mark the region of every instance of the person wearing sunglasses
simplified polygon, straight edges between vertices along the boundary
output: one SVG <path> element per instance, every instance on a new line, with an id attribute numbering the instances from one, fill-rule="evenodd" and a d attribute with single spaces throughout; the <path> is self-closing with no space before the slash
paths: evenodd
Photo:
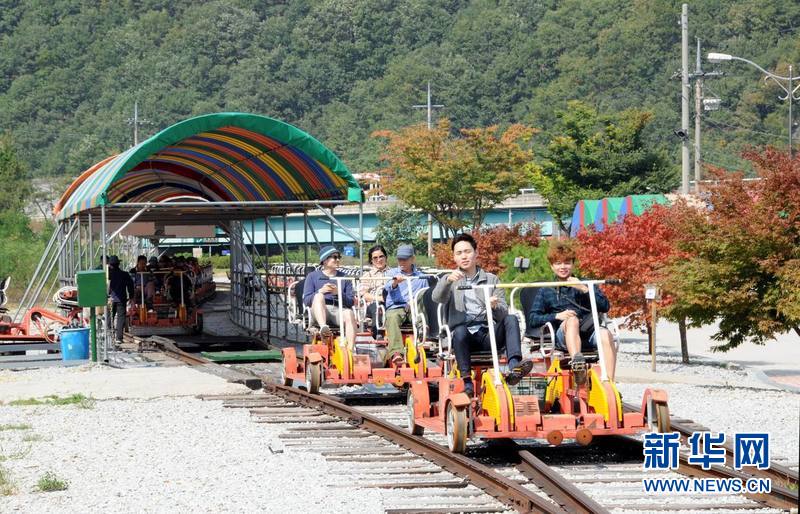
<path id="1" fill-rule="evenodd" d="M 305 279 L 303 294 L 303 303 L 311 309 L 311 326 L 319 327 L 321 336 L 327 337 L 331 335 L 330 326 L 339 327 L 338 284 L 334 277 L 345 277 L 344 273 L 338 270 L 341 259 L 341 252 L 332 245 L 326 245 L 320 250 L 319 257 L 320 267 L 309 274 Z M 342 289 L 342 319 L 345 326 L 348 348 L 352 349 L 355 343 L 356 329 L 355 317 L 352 310 L 354 299 L 352 284 L 350 280 L 340 281 Z"/>
<path id="2" fill-rule="evenodd" d="M 386 249 L 381 245 L 376 245 L 368 250 L 369 258 L 371 265 L 369 269 L 362 274 L 361 282 L 359 288 L 359 292 L 366 305 L 366 316 L 372 320 L 372 336 L 377 339 L 377 305 L 384 302 L 383 293 L 383 287 L 385 283 L 385 276 L 388 269 L 388 261 Z"/>

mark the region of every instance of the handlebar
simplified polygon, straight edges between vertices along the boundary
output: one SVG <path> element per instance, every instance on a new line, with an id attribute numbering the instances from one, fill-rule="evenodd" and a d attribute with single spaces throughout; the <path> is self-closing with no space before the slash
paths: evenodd
<path id="1" fill-rule="evenodd" d="M 563 287 L 575 287 L 583 285 L 597 284 L 620 285 L 624 282 L 620 279 L 612 278 L 600 280 L 583 280 L 575 282 L 554 281 L 546 282 L 520 283 L 505 283 L 491 284 L 469 285 L 463 285 L 457 286 L 457 290 L 464 290 L 484 288 L 500 288 L 505 289 L 528 288 Z"/>

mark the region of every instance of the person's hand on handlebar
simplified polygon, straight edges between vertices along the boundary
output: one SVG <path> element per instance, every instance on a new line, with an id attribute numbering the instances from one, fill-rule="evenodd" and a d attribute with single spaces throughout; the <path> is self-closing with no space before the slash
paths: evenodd
<path id="1" fill-rule="evenodd" d="M 392 288 L 396 288 L 399 284 L 407 280 L 407 278 L 403 275 L 397 275 L 392 278 Z"/>
<path id="2" fill-rule="evenodd" d="M 575 317 L 577 316 L 576 312 L 572 310 L 566 310 L 559 313 L 555 316 L 557 320 L 564 321 L 568 319 L 568 318 Z"/>
<path id="3" fill-rule="evenodd" d="M 452 283 L 453 283 L 465 278 L 465 274 L 460 270 L 457 269 L 451 273 L 447 276 L 447 280 Z"/>
<path id="4" fill-rule="evenodd" d="M 577 289 L 583 293 L 587 293 L 589 290 L 588 286 L 584 285 L 579 285 L 575 287 Z M 577 277 L 571 276 L 567 279 L 567 282 L 575 283 L 581 281 Z"/>
<path id="5" fill-rule="evenodd" d="M 337 292 L 337 288 L 335 284 L 331 283 L 327 283 L 320 288 L 320 292 L 324 294 L 334 294 Z"/>

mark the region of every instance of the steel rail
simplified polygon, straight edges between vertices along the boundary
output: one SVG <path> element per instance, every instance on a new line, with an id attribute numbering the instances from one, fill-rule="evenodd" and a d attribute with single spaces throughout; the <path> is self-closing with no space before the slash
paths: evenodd
<path id="1" fill-rule="evenodd" d="M 712 464 L 710 469 L 706 470 L 699 465 L 688 463 L 688 456 L 684 454 L 679 454 L 679 467 L 676 471 L 681 474 L 686 476 L 700 478 L 708 478 L 739 479 L 744 483 L 754 476 L 737 471 L 727 467 Z M 798 505 L 798 493 L 780 485 L 772 484 L 770 493 L 755 493 L 744 490 L 740 493 L 750 499 L 769 507 L 787 510 L 796 509 Z"/>
<path id="2" fill-rule="evenodd" d="M 345 419 L 350 424 L 367 430 L 391 441 L 459 476 L 465 478 L 474 485 L 505 504 L 521 512 L 564 513 L 563 509 L 520 485 L 516 481 L 503 476 L 492 469 L 462 455 L 451 453 L 447 448 L 419 436 L 414 436 L 397 426 L 322 395 L 313 395 L 291 387 L 270 383 L 264 385 L 264 390 L 297 404 L 318 409 L 326 413 Z"/>
<path id="3" fill-rule="evenodd" d="M 519 450 L 518 455 L 521 462 L 515 466 L 520 472 L 548 495 L 568 512 L 585 514 L 602 513 L 610 512 L 579 489 L 568 479 L 559 474 L 541 460 L 526 450 Z"/>
<path id="4" fill-rule="evenodd" d="M 762 470 L 748 467 L 747 471 L 742 471 L 741 474 L 772 479 L 773 483 L 778 485 L 785 489 L 791 487 L 797 489 L 798 483 L 798 472 L 787 467 L 778 464 L 770 463 L 769 469 Z M 682 443 L 688 445 L 688 439 L 693 432 L 699 431 L 697 426 L 693 427 L 694 421 L 682 422 L 670 421 L 671 430 L 680 434 Z M 723 446 L 726 453 L 726 466 L 732 469 L 734 461 L 733 450 L 731 444 L 726 442 Z M 638 407 L 629 403 L 623 403 L 623 409 L 627 412 L 641 412 Z M 798 500 L 798 496 L 796 492 L 794 495 L 796 505 Z M 710 430 L 704 427 L 703 430 Z"/>

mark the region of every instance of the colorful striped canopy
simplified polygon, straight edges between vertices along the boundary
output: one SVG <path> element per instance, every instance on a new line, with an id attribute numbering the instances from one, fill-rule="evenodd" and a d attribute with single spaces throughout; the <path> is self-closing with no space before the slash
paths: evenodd
<path id="1" fill-rule="evenodd" d="M 600 202 L 599 200 L 580 200 L 576 205 L 573 214 L 570 229 L 570 237 L 575 237 L 580 229 L 587 227 L 593 223 L 597 207 Z"/>
<path id="2" fill-rule="evenodd" d="M 196 117 L 175 124 L 137 145 L 117 155 L 106 158 L 85 171 L 71 184 L 54 208 L 59 220 L 101 205 L 148 202 L 160 202 L 187 196 L 209 201 L 232 202 L 262 202 L 326 200 L 361 201 L 361 188 L 348 169 L 337 156 L 308 134 L 286 123 L 263 116 L 240 113 L 219 113 Z"/>
<path id="3" fill-rule="evenodd" d="M 665 205 L 669 203 L 668 199 L 662 194 L 653 194 L 649 195 L 630 195 L 625 197 L 619 209 L 617 219 L 621 221 L 627 214 L 640 215 L 652 206 L 656 204 Z"/>
<path id="4" fill-rule="evenodd" d="M 624 197 L 607 197 L 599 201 L 594 218 L 594 226 L 596 231 L 603 231 L 606 226 L 615 222 L 617 218 L 620 208 L 624 200 Z"/>

